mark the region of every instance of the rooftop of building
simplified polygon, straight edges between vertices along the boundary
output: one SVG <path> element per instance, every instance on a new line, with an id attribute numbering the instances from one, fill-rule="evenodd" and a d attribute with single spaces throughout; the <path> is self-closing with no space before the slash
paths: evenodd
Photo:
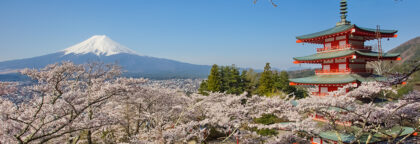
<path id="1" fill-rule="evenodd" d="M 317 38 L 318 37 L 330 35 L 343 32 L 348 31 L 354 28 L 360 30 L 373 33 L 376 33 L 377 29 L 370 28 L 360 27 L 354 24 L 346 24 L 342 25 L 338 25 L 334 27 L 330 28 L 326 30 L 321 31 L 309 34 L 299 36 L 295 37 L 300 40 L 307 39 Z M 398 32 L 397 30 L 388 30 L 380 29 L 381 34 L 394 34 Z"/>
<path id="2" fill-rule="evenodd" d="M 306 77 L 300 78 L 290 79 L 291 82 L 298 84 L 346 84 L 356 82 L 361 82 L 378 81 L 382 81 L 386 80 L 386 77 L 375 75 L 364 76 L 357 74 L 343 74 L 341 75 L 317 75 Z"/>
<path id="3" fill-rule="evenodd" d="M 321 60 L 326 59 L 337 58 L 341 57 L 350 56 L 354 54 L 357 55 L 371 57 L 379 57 L 380 55 L 379 53 L 377 52 L 366 52 L 355 50 L 342 50 L 340 51 L 329 52 L 323 53 L 318 53 L 311 55 L 300 57 L 295 57 L 294 60 L 301 61 Z M 381 56 L 381 57 L 386 58 L 395 58 L 399 56 L 401 54 L 397 53 L 383 53 Z"/>

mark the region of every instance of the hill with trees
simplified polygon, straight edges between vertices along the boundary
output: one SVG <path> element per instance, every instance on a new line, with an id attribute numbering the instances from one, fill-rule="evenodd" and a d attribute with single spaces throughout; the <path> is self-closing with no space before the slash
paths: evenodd
<path id="1" fill-rule="evenodd" d="M 393 49 L 388 52 L 391 53 L 400 53 L 402 58 L 400 62 L 398 63 L 403 63 L 408 62 L 411 60 L 418 60 L 420 57 L 420 36 L 415 38 L 414 38 L 408 41 Z"/>
<path id="2" fill-rule="evenodd" d="M 307 96 L 306 91 L 300 88 L 293 86 L 289 86 L 289 75 L 287 71 L 282 71 L 272 70 L 270 64 L 266 63 L 265 67 L 263 72 L 259 73 L 251 69 L 245 70 L 239 73 L 239 68 L 233 65 L 231 66 L 223 66 L 213 65 L 207 80 L 204 80 L 201 84 L 199 89 L 199 93 L 206 95 L 210 92 L 220 92 L 230 94 L 234 94 L 238 95 L 246 92 L 250 95 L 257 94 L 263 96 L 272 96 L 284 94 L 291 94 L 293 93 L 296 97 L 301 98 Z"/>
<path id="3" fill-rule="evenodd" d="M 400 74 L 408 73 L 412 69 L 416 67 L 420 61 L 420 37 L 416 37 L 394 48 L 386 53 L 400 53 L 401 61 L 380 61 L 372 62 L 368 63 L 368 67 L 375 69 L 375 74 L 388 76 L 392 73 L 402 73 Z M 407 83 L 401 86 L 398 90 L 396 97 L 399 97 L 410 92 L 414 89 L 420 91 L 420 72 L 414 72 L 405 82 Z"/>
<path id="4" fill-rule="evenodd" d="M 400 53 L 401 55 L 401 60 L 397 62 L 396 63 L 394 67 L 393 65 L 393 71 L 402 73 L 407 71 L 407 70 L 411 69 L 416 66 L 417 62 L 418 64 L 420 60 L 420 36 L 419 36 L 408 41 L 389 51 L 391 53 Z M 420 72 L 415 72 L 408 80 L 406 85 L 399 89 L 399 93 L 400 95 L 405 94 L 415 89 L 415 90 L 420 91 Z"/>

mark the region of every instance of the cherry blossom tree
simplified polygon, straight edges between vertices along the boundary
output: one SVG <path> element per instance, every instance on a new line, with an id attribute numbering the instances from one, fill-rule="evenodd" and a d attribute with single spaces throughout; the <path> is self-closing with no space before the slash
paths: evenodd
<path id="1" fill-rule="evenodd" d="M 141 139 L 138 141 L 149 142 L 163 141 L 165 139 L 163 131 L 174 126 L 174 121 L 178 118 L 182 108 L 191 102 L 191 100 L 183 94 L 174 90 L 158 88 L 158 89 L 146 86 L 137 87 L 135 92 L 129 94 L 114 100 L 106 105 L 105 107 L 110 114 L 111 112 L 115 119 L 118 119 L 117 126 L 119 130 L 117 138 L 122 141 L 136 137 L 135 139 Z"/>
<path id="2" fill-rule="evenodd" d="M 382 75 L 390 73 L 395 65 L 395 64 L 392 63 L 392 61 L 387 61 L 379 60 L 377 61 L 373 61 L 368 63 L 367 65 L 373 69 L 373 70 L 377 73 L 375 74 Z"/>
<path id="3" fill-rule="evenodd" d="M 409 126 L 415 131 L 419 129 L 420 93 L 415 91 L 403 96 L 402 98 L 381 103 L 374 103 L 379 98 L 386 99 L 387 93 L 395 92 L 395 86 L 409 79 L 411 75 L 420 70 L 420 63 L 416 62 L 407 72 L 390 74 L 386 81 L 368 82 L 364 82 L 356 88 L 351 85 L 345 86 L 337 91 L 331 93 L 325 97 L 312 96 L 296 101 L 299 103 L 296 108 L 303 119 L 296 121 L 300 122 L 308 121 L 316 116 L 322 116 L 324 123 L 323 127 L 315 126 L 320 130 L 329 130 L 335 132 L 341 144 L 343 142 L 339 133 L 350 133 L 356 137 L 351 143 L 356 143 L 361 139 L 362 135 L 368 135 L 366 142 L 367 144 L 375 134 L 380 134 L 385 136 L 390 143 L 400 143 L 408 138 L 410 134 L 398 140 L 400 135 L 404 130 L 401 128 L 395 133 L 391 135 L 384 131 L 397 127 Z M 312 131 L 314 128 L 309 127 L 309 129 L 305 128 L 301 131 Z"/>
<path id="4" fill-rule="evenodd" d="M 26 69 L 22 73 L 36 81 L 34 84 L 18 88 L 14 85 L 9 83 L 0 83 L 0 93 L 15 96 L 25 95 L 25 99 L 19 102 L 13 101 L 5 97 L 0 97 L 0 143 L 41 143 L 45 142 L 58 143 L 91 143 L 95 142 L 110 143 L 186 143 L 190 141 L 203 142 L 215 141 L 220 142 L 261 143 L 307 143 L 309 138 L 316 137 L 323 131 L 334 131 L 340 140 L 340 133 L 352 133 L 355 137 L 353 144 L 367 134 L 369 138 L 376 134 L 381 134 L 387 137 L 388 141 L 397 143 L 403 141 L 408 137 L 398 138 L 383 131 L 398 126 L 409 126 L 418 129 L 420 101 L 420 96 L 418 92 L 413 92 L 406 95 L 401 99 L 381 104 L 374 103 L 375 99 L 379 98 L 386 92 L 393 92 L 392 84 L 376 82 L 363 83 L 357 88 L 348 85 L 326 97 L 311 96 L 303 99 L 295 100 L 293 95 L 285 96 L 262 97 L 257 95 L 249 96 L 245 93 L 238 96 L 224 93 L 211 93 L 207 96 L 194 93 L 190 94 L 177 90 L 149 83 L 144 79 L 121 78 L 117 76 L 121 73 L 119 66 L 96 63 L 78 65 L 68 62 L 50 65 L 43 69 L 37 70 Z M 267 124 L 256 123 L 255 119 L 267 114 L 271 114 L 285 121 L 281 123 Z M 256 129 L 285 130 L 282 134 L 264 136 L 256 133 Z M 315 114 L 324 117 L 324 124 L 320 125 L 314 118 Z M 395 83 L 400 78 L 392 78 L 390 83 Z M 351 89 L 350 93 L 346 93 L 347 89 Z"/>
<path id="5" fill-rule="evenodd" d="M 253 123 L 253 119 L 260 116 L 264 113 L 274 113 L 280 117 L 286 117 L 286 112 L 293 108 L 289 101 L 277 98 L 270 98 L 255 96 L 249 97 L 245 94 L 238 96 L 221 93 L 213 93 L 207 96 L 197 94 L 187 95 L 179 91 L 141 84 L 147 81 L 143 79 L 136 79 L 118 78 L 120 71 L 116 65 L 106 65 L 95 63 L 84 65 L 77 65 L 67 62 L 50 65 L 40 70 L 25 69 L 22 73 L 34 79 L 36 83 L 19 89 L 18 95 L 30 95 L 25 101 L 17 103 L 1 97 L 1 138 L 1 143 L 32 143 L 55 142 L 60 143 L 66 141 L 73 143 L 83 142 L 90 143 L 94 141 L 111 142 L 167 143 L 186 142 L 191 140 L 204 141 L 210 136 L 212 130 L 222 133 L 225 138 L 221 141 L 232 140 L 240 140 L 244 142 L 267 141 L 269 137 L 263 138 L 247 128 L 249 123 Z"/>
<path id="6" fill-rule="evenodd" d="M 71 142 L 77 142 L 84 131 L 87 131 L 87 139 L 88 143 L 92 143 L 90 133 L 96 129 L 114 122 L 107 113 L 101 111 L 102 105 L 108 101 L 111 97 L 123 95 L 128 92 L 133 91 L 132 86 L 142 82 L 143 80 L 122 78 L 115 78 L 121 73 L 119 67 L 114 65 L 106 65 L 98 63 L 92 63 L 84 65 L 78 65 L 68 62 L 49 65 L 41 70 L 29 69 L 22 70 L 22 74 L 27 75 L 37 82 L 31 86 L 23 87 L 18 94 L 31 95 L 31 97 L 20 103 L 15 103 L 2 98 L 1 109 L 1 130 L 0 134 L 2 143 L 43 143 L 53 140 L 57 140 L 62 142 L 67 139 Z"/>
<path id="7" fill-rule="evenodd" d="M 363 134 L 368 136 L 367 143 L 371 140 L 372 136 L 376 134 L 381 134 L 386 136 L 389 142 L 400 142 L 405 139 L 397 140 L 398 136 L 404 131 L 401 128 L 396 135 L 389 135 L 382 130 L 384 130 L 399 126 L 407 126 L 406 123 L 409 122 L 413 124 L 412 126 L 415 130 L 418 129 L 418 125 L 420 105 L 420 94 L 417 92 L 413 92 L 396 101 L 379 104 L 374 103 L 373 101 L 382 90 L 389 91 L 391 88 L 379 82 L 373 82 L 369 83 L 366 83 L 346 94 L 339 96 L 333 96 L 321 97 L 313 96 L 298 101 L 299 105 L 296 107 L 301 115 L 307 114 L 309 116 L 304 119 L 312 119 L 315 114 L 323 117 L 325 121 L 325 126 L 317 128 L 321 129 L 334 131 L 339 140 L 342 142 L 339 133 L 351 133 L 355 136 L 354 143 L 356 143 L 360 139 Z M 366 98 L 370 100 L 366 104 L 358 100 Z M 345 87 L 340 91 L 344 91 L 349 87 Z M 356 126 L 357 130 L 353 131 Z"/>
<path id="8" fill-rule="evenodd" d="M 178 92 L 174 90 L 149 87 L 139 87 L 137 91 L 119 100 L 108 104 L 106 107 L 113 108 L 108 111 L 118 119 L 118 124 L 113 127 L 119 130 L 112 135 L 118 135 L 120 142 L 125 142 L 129 138 L 131 142 L 138 143 L 185 143 L 192 140 L 199 142 L 208 141 L 210 136 L 216 133 L 222 134 L 221 141 L 241 141 L 241 143 L 251 143 L 267 141 L 278 141 L 281 139 L 290 139 L 290 137 L 284 137 L 274 138 L 261 136 L 252 131 L 251 127 L 264 128 L 263 124 L 256 124 L 253 120 L 265 113 L 272 113 L 280 117 L 296 117 L 297 113 L 291 114 L 294 108 L 291 102 L 292 99 L 286 100 L 275 97 L 271 98 L 256 96 L 247 97 L 246 93 L 238 96 L 222 93 L 211 93 L 207 96 L 197 94 L 187 95 Z M 268 126 L 272 129 L 284 129 L 286 125 L 277 124 Z"/>

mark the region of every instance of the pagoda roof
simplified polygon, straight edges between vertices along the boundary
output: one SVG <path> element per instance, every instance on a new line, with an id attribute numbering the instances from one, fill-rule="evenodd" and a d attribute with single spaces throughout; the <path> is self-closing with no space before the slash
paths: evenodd
<path id="1" fill-rule="evenodd" d="M 313 76 L 300 78 L 290 79 L 290 81 L 299 84 L 343 84 L 355 82 L 361 82 L 378 81 L 382 81 L 386 80 L 386 78 L 381 76 L 373 75 L 367 76 L 363 76 L 356 74 L 343 74 L 341 75 L 315 75 Z"/>
<path id="2" fill-rule="evenodd" d="M 332 28 L 318 32 L 310 34 L 298 36 L 296 38 L 300 40 L 306 39 L 310 39 L 323 36 L 329 35 L 333 34 L 347 31 L 353 28 L 355 28 L 368 32 L 376 33 L 376 29 L 360 27 L 355 25 L 356 24 L 347 24 L 343 25 L 339 25 Z M 380 29 L 380 32 L 383 34 L 393 34 L 399 31 L 395 30 L 386 30 Z"/>
<path id="3" fill-rule="evenodd" d="M 318 53 L 311 55 L 300 57 L 295 57 L 292 59 L 299 61 L 307 61 L 318 60 L 327 59 L 336 58 L 353 55 L 353 54 L 370 57 L 378 57 L 379 55 L 379 53 L 375 52 L 366 52 L 355 50 L 344 50 L 340 51 L 328 52 L 322 53 Z M 394 58 L 399 56 L 401 54 L 397 53 L 386 53 L 382 54 L 383 59 L 384 58 Z"/>

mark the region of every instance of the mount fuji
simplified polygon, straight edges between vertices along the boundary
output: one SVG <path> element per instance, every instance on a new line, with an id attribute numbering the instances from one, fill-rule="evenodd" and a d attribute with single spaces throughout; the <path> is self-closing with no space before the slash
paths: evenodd
<path id="1" fill-rule="evenodd" d="M 96 61 L 107 63 L 116 63 L 122 67 L 126 76 L 155 78 L 159 79 L 174 78 L 201 78 L 207 76 L 211 67 L 207 65 L 200 65 L 185 63 L 167 59 L 143 56 L 128 48 L 116 42 L 104 35 L 96 35 L 80 43 L 67 48 L 58 52 L 36 57 L 23 59 L 0 62 L 0 73 L 16 72 L 21 69 L 28 68 L 41 68 L 47 65 L 63 61 L 70 61 L 77 64 L 81 64 L 89 62 Z"/>

